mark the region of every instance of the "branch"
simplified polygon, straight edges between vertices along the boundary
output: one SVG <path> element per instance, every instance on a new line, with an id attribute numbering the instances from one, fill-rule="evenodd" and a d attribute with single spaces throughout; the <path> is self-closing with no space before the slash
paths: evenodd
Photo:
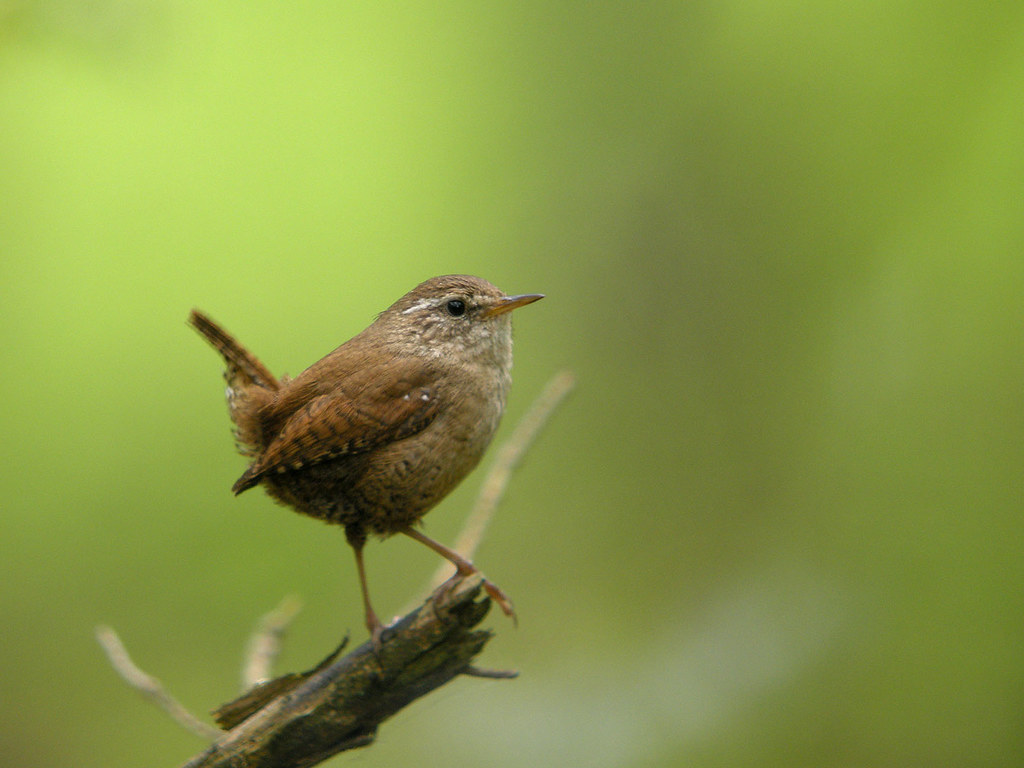
<path id="1" fill-rule="evenodd" d="M 342 658 L 334 653 L 312 671 L 299 675 L 289 675 L 264 684 L 214 713 L 229 730 L 208 749 L 186 764 L 185 768 L 273 768 L 311 766 L 339 752 L 371 744 L 381 723 L 406 705 L 462 673 L 479 674 L 470 664 L 491 637 L 490 631 L 473 629 L 486 615 L 491 602 L 485 597 L 479 600 L 483 579 L 477 575 L 450 581 L 424 604 L 387 630 L 385 643 L 377 653 L 369 641 Z"/>

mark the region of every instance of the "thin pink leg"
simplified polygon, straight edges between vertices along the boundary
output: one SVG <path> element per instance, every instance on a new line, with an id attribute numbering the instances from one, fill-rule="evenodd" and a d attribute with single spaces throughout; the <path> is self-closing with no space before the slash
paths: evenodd
<path id="1" fill-rule="evenodd" d="M 460 575 L 482 574 L 478 568 L 458 553 L 418 531 L 410 527 L 400 529 L 402 533 L 425 545 L 452 563 Z M 505 593 L 495 584 L 484 578 L 483 586 L 485 591 L 500 607 L 506 615 L 515 618 L 515 612 L 511 601 Z"/>

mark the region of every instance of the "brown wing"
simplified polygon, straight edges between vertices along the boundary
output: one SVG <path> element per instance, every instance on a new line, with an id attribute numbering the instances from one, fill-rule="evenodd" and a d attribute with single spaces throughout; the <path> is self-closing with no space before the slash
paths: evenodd
<path id="1" fill-rule="evenodd" d="M 393 363 L 371 380 L 364 376 L 355 376 L 328 392 L 312 398 L 285 419 L 277 435 L 269 443 L 266 449 L 232 487 L 236 494 L 254 486 L 266 474 L 294 470 L 342 456 L 366 452 L 385 442 L 401 439 L 422 431 L 437 415 L 437 401 L 428 383 L 429 379 L 419 363 Z M 378 386 L 380 380 L 393 382 L 388 386 Z"/>

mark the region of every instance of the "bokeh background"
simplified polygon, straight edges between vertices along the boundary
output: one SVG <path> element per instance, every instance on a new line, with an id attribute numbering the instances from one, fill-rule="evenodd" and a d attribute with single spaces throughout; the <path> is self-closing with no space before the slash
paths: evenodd
<path id="1" fill-rule="evenodd" d="M 897 2 L 409 3 L 240 3 L 31 0 L 0 5 L 0 500 L 0 763 L 15 766 L 175 766 L 203 747 L 114 677 L 92 636 L 98 622 L 117 627 L 137 662 L 201 713 L 234 695 L 242 649 L 256 618 L 293 592 L 306 603 L 288 638 L 282 669 L 307 669 L 347 631 L 364 638 L 354 566 L 341 532 L 281 510 L 257 491 L 235 499 L 228 489 L 245 464 L 232 450 L 217 357 L 184 324 L 192 305 L 212 313 L 277 371 L 295 373 L 364 327 L 383 308 L 425 277 L 454 271 L 481 274 L 510 292 L 546 292 L 548 299 L 517 314 L 517 377 L 501 439 L 557 370 L 573 369 L 579 384 L 521 468 L 476 561 L 515 598 L 521 623 L 490 617 L 497 635 L 481 661 L 522 671 L 517 682 L 459 680 L 395 717 L 372 748 L 335 758 L 335 764 L 447 766 L 1004 766 L 1024 763 L 1021 472 L 1024 455 L 1024 7 L 1016 3 Z M 388 541 L 367 550 L 377 607 L 394 614 L 419 593 L 437 558 L 411 541 Z M 428 533 L 451 542 L 479 486 L 481 470 L 425 520 Z"/>

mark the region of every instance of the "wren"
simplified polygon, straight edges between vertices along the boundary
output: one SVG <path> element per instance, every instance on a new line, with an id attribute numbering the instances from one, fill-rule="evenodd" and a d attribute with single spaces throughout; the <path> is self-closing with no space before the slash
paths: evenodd
<path id="1" fill-rule="evenodd" d="M 368 630 L 379 648 L 383 626 L 371 606 L 362 551 L 370 533 L 383 538 L 400 532 L 422 543 L 450 561 L 462 576 L 480 571 L 469 561 L 413 526 L 477 465 L 499 425 L 511 381 L 512 335 L 510 311 L 543 298 L 539 293 L 509 296 L 485 280 L 467 275 L 449 275 L 426 280 L 382 312 L 370 326 L 295 377 L 276 378 L 259 360 L 207 316 L 193 309 L 188 322 L 214 346 L 226 362 L 227 400 L 239 451 L 252 460 L 232 489 L 236 495 L 260 484 L 272 498 L 296 511 L 342 527 L 354 551 Z M 511 601 L 494 583 L 484 580 L 484 589 L 509 617 L 514 615 Z"/>

